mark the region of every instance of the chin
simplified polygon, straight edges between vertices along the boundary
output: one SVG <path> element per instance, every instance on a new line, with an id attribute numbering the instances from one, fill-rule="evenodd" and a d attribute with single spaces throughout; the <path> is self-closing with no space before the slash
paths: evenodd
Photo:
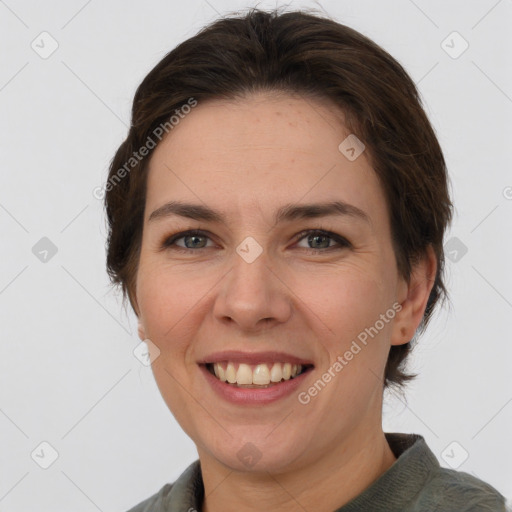
<path id="1" fill-rule="evenodd" d="M 258 429 L 250 428 L 254 435 L 248 435 L 246 431 L 243 436 L 234 436 L 226 438 L 226 434 L 223 435 L 224 443 L 217 436 L 214 447 L 208 448 L 210 455 L 224 465 L 235 471 L 256 473 L 260 472 L 281 473 L 297 466 L 297 459 L 303 455 L 302 447 L 308 445 L 304 440 L 296 439 L 287 432 L 285 436 L 269 434 L 275 426 L 265 426 L 265 428 Z"/>

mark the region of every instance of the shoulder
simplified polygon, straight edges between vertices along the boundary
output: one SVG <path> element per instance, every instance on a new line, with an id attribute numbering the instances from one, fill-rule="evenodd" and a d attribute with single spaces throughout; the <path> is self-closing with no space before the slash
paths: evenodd
<path id="1" fill-rule="evenodd" d="M 439 512 L 456 510 L 460 512 L 505 512 L 505 498 L 499 491 L 489 484 L 466 472 L 439 467 L 432 475 L 418 497 L 418 504 L 422 511 L 428 504 L 428 510 Z"/>
<path id="2" fill-rule="evenodd" d="M 171 490 L 174 484 L 172 483 L 167 483 L 156 493 L 138 504 L 126 512 L 162 512 L 165 510 L 164 505 L 167 496 Z"/>
<path id="3" fill-rule="evenodd" d="M 505 497 L 494 487 L 482 480 L 466 472 L 441 467 L 439 461 L 420 434 L 386 433 L 386 438 L 397 459 L 395 463 L 382 478 L 382 484 L 386 484 L 384 494 L 389 493 L 389 488 L 393 488 L 393 504 L 400 502 L 401 510 L 406 510 L 410 512 L 420 512 L 424 511 L 435 512 L 506 512 Z"/>
<path id="4" fill-rule="evenodd" d="M 199 459 L 189 465 L 178 478 L 174 483 L 167 483 L 156 493 L 138 504 L 126 512 L 168 512 L 177 510 L 186 512 L 200 509 L 200 505 L 204 492 Z"/>

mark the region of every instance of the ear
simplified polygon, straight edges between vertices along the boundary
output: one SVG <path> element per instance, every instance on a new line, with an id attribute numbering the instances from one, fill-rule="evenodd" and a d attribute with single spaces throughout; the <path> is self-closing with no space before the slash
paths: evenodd
<path id="1" fill-rule="evenodd" d="M 138 321 L 138 334 L 141 341 L 143 341 L 146 339 L 145 330 L 140 319 Z"/>
<path id="2" fill-rule="evenodd" d="M 391 345 L 399 345 L 407 343 L 412 339 L 423 317 L 430 293 L 434 285 L 437 268 L 437 261 L 433 247 L 429 245 L 423 258 L 415 264 L 412 269 L 409 284 L 401 277 L 397 289 L 397 300 L 402 308 L 396 313 L 393 325 L 391 339 Z"/>
<path id="3" fill-rule="evenodd" d="M 132 291 L 131 289 L 128 289 L 127 292 L 128 299 L 133 310 L 135 314 L 139 319 L 140 317 L 140 313 L 139 309 L 136 295 L 136 291 Z"/>

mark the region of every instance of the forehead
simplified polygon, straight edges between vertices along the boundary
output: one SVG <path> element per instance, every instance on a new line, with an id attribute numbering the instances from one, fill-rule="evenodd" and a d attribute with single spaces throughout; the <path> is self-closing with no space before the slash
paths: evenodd
<path id="1" fill-rule="evenodd" d="M 240 210 L 244 204 L 258 205 L 263 208 L 289 202 L 332 200 L 344 200 L 364 210 L 373 210 L 383 198 L 377 178 L 364 152 L 352 162 L 338 148 L 350 134 L 345 125 L 343 113 L 328 102 L 279 94 L 261 93 L 232 101 L 216 100 L 201 102 L 175 126 L 156 148 L 151 158 L 149 168 L 147 198 L 148 211 L 172 199 L 200 201 L 212 207 L 228 211 L 230 204 Z"/>
<path id="2" fill-rule="evenodd" d="M 349 133 L 344 125 L 344 113 L 325 100 L 321 101 L 298 96 L 290 96 L 283 93 L 262 92 L 233 100 L 208 100 L 197 105 L 190 113 L 182 118 L 155 151 L 155 155 L 166 150 L 196 150 L 187 156 L 193 158 L 195 154 L 203 156 L 205 152 L 213 155 L 221 153 L 228 148 L 232 153 L 253 150 L 261 154 L 265 149 L 269 152 L 279 150 L 279 156 L 286 157 L 285 151 L 318 156 L 318 150 L 330 145 L 336 150 L 339 144 Z"/>

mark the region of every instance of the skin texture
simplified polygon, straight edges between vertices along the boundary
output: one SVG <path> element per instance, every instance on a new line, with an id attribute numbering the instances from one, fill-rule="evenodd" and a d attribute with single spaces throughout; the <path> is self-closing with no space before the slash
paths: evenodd
<path id="1" fill-rule="evenodd" d="M 399 276 L 392 246 L 388 213 L 382 188 L 364 153 L 351 163 L 337 148 L 349 133 L 343 123 L 343 114 L 326 102 L 274 93 L 259 93 L 240 100 L 203 102 L 193 109 L 156 148 L 150 162 L 142 245 L 136 284 L 136 299 L 140 339 L 150 339 L 161 352 L 151 365 L 162 396 L 182 428 L 195 442 L 201 462 L 206 498 L 202 508 L 208 512 L 250 510 L 299 510 L 332 511 L 357 496 L 396 461 L 382 432 L 382 379 L 390 346 L 409 342 L 420 323 L 435 276 L 435 256 L 431 250 L 415 268 L 409 284 Z M 229 349 L 253 352 L 279 350 L 313 361 L 315 366 L 298 391 L 306 391 L 350 346 L 357 335 L 374 323 L 396 303 L 402 308 L 306 406 L 297 401 L 297 393 L 265 406 L 238 406 L 219 398 L 206 382 L 196 362 L 214 352 Z M 276 225 L 272 214 L 284 204 L 306 204 L 340 199 L 362 209 L 370 219 L 368 223 L 351 216 L 331 216 L 318 219 L 300 219 Z M 173 216 L 148 222 L 149 214 L 172 199 L 208 206 L 225 214 L 225 223 L 199 221 Z M 327 229 L 347 239 L 351 246 L 339 246 L 335 239 L 319 239 L 320 248 L 294 236 L 306 229 Z M 261 255 L 250 265 L 234 250 L 249 235 L 264 249 Z M 209 233 L 206 239 L 178 239 L 174 248 L 160 249 L 162 242 L 171 235 L 190 229 L 201 229 Z M 249 441 L 261 452 L 261 459 L 249 469 L 236 454 Z M 189 253 L 179 252 L 188 243 Z"/>

